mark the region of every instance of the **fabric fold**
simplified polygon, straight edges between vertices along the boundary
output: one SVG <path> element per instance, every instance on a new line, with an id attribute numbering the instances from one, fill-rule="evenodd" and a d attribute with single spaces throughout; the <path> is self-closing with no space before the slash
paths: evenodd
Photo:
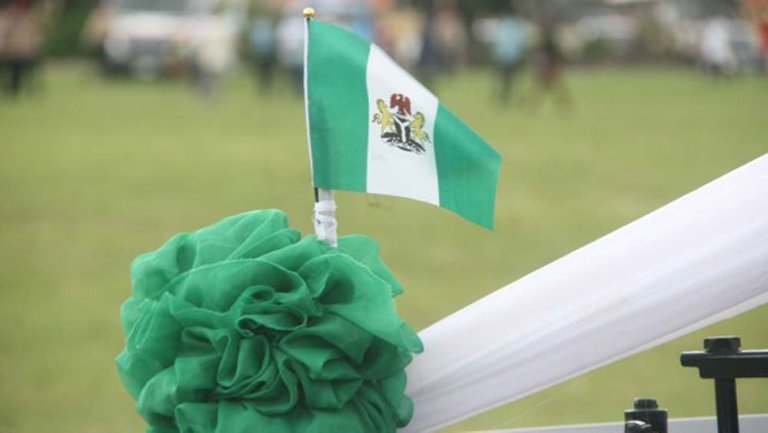
<path id="1" fill-rule="evenodd" d="M 412 414 L 403 386 L 380 385 L 405 382 L 404 369 L 421 346 L 416 333 L 398 316 L 393 296 L 403 290 L 379 257 L 376 243 L 365 237 L 342 238 L 338 250 L 310 236 L 301 240 L 297 231 L 289 228 L 284 213 L 275 210 L 250 212 L 228 218 L 195 232 L 176 235 L 158 250 L 138 257 L 132 267 L 133 293 L 120 310 L 127 345 L 117 359 L 118 370 L 130 394 L 137 400 L 137 408 L 148 424 L 148 433 L 231 433 L 261 431 L 280 433 L 353 431 L 366 433 L 391 432 L 407 424 Z"/>

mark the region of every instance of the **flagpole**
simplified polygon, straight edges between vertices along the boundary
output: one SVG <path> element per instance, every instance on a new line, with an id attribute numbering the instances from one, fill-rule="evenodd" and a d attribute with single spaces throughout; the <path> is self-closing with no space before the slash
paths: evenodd
<path id="1" fill-rule="evenodd" d="M 333 247 L 337 247 L 337 222 L 335 217 L 336 205 L 332 190 L 314 187 L 314 214 L 313 223 L 316 236 L 319 240 L 326 241 Z M 309 22 L 314 18 L 315 10 L 310 7 L 303 8 L 303 15 L 305 19 L 304 60 L 304 74 L 305 110 L 310 158 L 310 166 L 312 169 L 312 153 L 309 117 L 307 75 L 309 36 Z"/>

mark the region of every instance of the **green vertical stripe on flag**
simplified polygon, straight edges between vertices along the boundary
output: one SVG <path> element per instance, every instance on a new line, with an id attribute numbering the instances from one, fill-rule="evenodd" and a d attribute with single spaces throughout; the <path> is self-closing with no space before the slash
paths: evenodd
<path id="1" fill-rule="evenodd" d="M 309 43 L 307 57 L 307 89 L 314 185 L 320 188 L 366 191 L 366 167 L 368 132 L 368 96 L 366 90 L 366 65 L 370 48 L 368 43 L 348 32 L 329 24 L 312 20 L 309 24 Z"/>
<path id="2" fill-rule="evenodd" d="M 471 129 L 464 124 L 451 112 L 440 105 L 438 109 L 434 139 L 439 186 L 440 206 L 451 210 L 474 222 L 493 229 L 496 188 L 501 162 L 501 156 Z"/>

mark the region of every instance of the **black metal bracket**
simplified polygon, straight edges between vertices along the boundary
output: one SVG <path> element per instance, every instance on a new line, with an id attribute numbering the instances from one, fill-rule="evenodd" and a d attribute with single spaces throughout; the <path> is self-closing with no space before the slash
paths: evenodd
<path id="1" fill-rule="evenodd" d="M 740 351 L 741 341 L 739 337 L 728 336 L 726 337 L 711 337 L 704 340 L 704 351 L 682 352 L 681 357 L 681 365 L 688 367 L 698 367 L 700 378 L 714 379 L 715 387 L 718 433 L 739 433 L 739 428 L 735 378 L 751 378 L 768 377 L 768 350 L 756 350 Z"/>

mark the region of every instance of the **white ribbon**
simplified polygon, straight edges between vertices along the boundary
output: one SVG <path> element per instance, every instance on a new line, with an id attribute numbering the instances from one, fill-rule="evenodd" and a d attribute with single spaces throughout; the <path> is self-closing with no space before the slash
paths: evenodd
<path id="1" fill-rule="evenodd" d="M 407 393 L 415 403 L 415 417 L 402 432 L 413 433 L 431 431 L 561 382 L 768 302 L 768 154 L 636 221 L 532 273 L 440 321 L 420 333 L 426 350 L 409 367 Z"/>

